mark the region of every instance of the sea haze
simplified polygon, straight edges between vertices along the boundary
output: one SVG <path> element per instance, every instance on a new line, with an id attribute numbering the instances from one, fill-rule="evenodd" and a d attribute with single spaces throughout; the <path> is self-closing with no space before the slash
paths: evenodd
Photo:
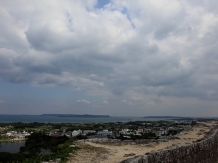
<path id="1" fill-rule="evenodd" d="M 101 117 L 95 118 L 91 117 L 74 117 L 68 116 L 40 115 L 5 115 L 1 114 L 0 117 L 0 123 L 7 123 L 18 122 L 29 123 L 33 122 L 50 123 L 96 123 L 101 122 L 99 123 L 114 122 L 119 122 L 138 121 L 150 121 L 169 120 L 183 120 L 202 119 L 217 119 L 217 117 L 197 117 L 193 118 L 187 117 L 183 117 L 163 116 L 156 116 L 136 117 L 130 117 L 132 116 L 126 117 Z M 62 114 L 57 114 L 60 115 Z"/>
<path id="2" fill-rule="evenodd" d="M 29 123 L 33 122 L 52 123 L 90 123 L 95 122 L 93 123 L 102 122 L 119 122 L 138 121 L 142 121 L 149 120 L 147 121 L 165 120 L 171 120 L 168 118 L 157 118 L 152 118 L 134 117 L 120 117 L 98 118 L 94 118 L 86 117 L 88 118 L 80 117 L 63 117 L 59 116 L 33 115 L 0 115 L 0 123 L 4 123 L 19 122 Z"/>

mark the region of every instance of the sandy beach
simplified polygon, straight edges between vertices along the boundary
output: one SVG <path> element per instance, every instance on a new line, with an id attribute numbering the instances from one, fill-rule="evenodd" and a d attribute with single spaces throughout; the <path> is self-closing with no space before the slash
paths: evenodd
<path id="1" fill-rule="evenodd" d="M 68 162 L 69 163 L 118 163 L 125 159 L 133 157 L 133 156 L 125 157 L 123 156 L 130 154 L 134 154 L 134 156 L 141 155 L 143 155 L 148 152 L 154 151 L 175 146 L 180 146 L 190 144 L 195 142 L 198 140 L 203 138 L 211 129 L 217 125 L 217 121 L 209 121 L 205 122 L 197 122 L 197 125 L 196 125 L 191 129 L 187 131 L 184 131 L 178 134 L 176 139 L 172 139 L 166 142 L 152 142 L 144 144 L 136 144 L 135 142 L 125 143 L 118 142 L 116 143 L 109 143 L 105 142 L 101 143 L 87 142 L 77 142 L 77 144 L 81 149 L 77 151 L 77 153 L 72 156 Z"/>

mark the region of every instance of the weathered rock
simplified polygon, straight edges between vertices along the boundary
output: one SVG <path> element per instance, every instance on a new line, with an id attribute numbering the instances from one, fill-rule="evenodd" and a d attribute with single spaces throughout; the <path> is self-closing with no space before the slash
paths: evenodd
<path id="1" fill-rule="evenodd" d="M 120 163 L 142 163 L 142 157 L 144 156 L 136 156 L 136 157 L 125 160 L 124 160 Z"/>
<path id="2" fill-rule="evenodd" d="M 128 157 L 136 155 L 137 154 L 131 153 L 127 154 L 125 154 L 124 157 Z"/>

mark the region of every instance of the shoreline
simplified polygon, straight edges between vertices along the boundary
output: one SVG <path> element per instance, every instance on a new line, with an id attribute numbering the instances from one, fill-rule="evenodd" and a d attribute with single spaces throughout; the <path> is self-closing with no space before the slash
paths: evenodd
<path id="1" fill-rule="evenodd" d="M 13 142 L 22 141 L 26 141 L 26 139 L 17 139 L 13 140 L 0 140 L 0 143 L 5 142 Z"/>

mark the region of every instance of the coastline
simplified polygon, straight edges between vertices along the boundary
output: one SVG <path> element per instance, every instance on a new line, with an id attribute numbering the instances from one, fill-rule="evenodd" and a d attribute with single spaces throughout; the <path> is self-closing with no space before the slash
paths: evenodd
<path id="1" fill-rule="evenodd" d="M 26 141 L 26 139 L 12 139 L 14 140 L 10 139 L 11 140 L 6 139 L 4 140 L 0 140 L 0 144 L 2 142 L 13 142 L 22 141 Z"/>

